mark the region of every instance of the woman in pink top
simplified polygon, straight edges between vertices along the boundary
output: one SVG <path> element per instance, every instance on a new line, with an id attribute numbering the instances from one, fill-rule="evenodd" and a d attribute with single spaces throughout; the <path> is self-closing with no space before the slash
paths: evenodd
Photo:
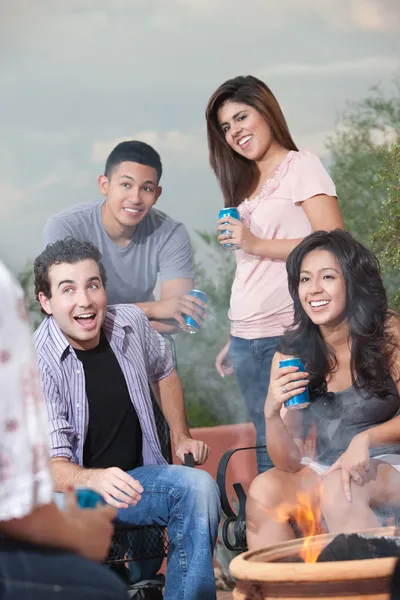
<path id="1" fill-rule="evenodd" d="M 230 231 L 219 235 L 220 245 L 233 244 L 239 248 L 236 252 L 237 267 L 232 289 L 229 316 L 231 324 L 231 334 L 228 342 L 217 356 L 216 367 L 221 376 L 232 373 L 230 362 L 257 433 L 257 460 L 259 473 L 274 467 L 266 451 L 264 406 L 269 384 L 271 361 L 280 337 L 293 320 L 293 305 L 288 289 L 285 262 L 289 254 L 300 241 L 314 230 L 330 230 L 344 227 L 333 182 L 318 158 L 312 153 L 298 150 L 291 136 L 281 108 L 271 91 L 263 82 L 252 76 L 240 76 L 225 82 L 218 88 L 209 101 L 206 112 L 210 161 L 223 193 L 225 206 L 238 208 L 241 220 L 229 218 L 219 225 L 218 231 Z"/>

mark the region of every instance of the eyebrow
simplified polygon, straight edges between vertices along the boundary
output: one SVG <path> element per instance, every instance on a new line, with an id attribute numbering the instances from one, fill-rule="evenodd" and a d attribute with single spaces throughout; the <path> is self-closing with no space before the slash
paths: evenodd
<path id="1" fill-rule="evenodd" d="M 67 284 L 73 284 L 77 283 L 75 281 L 70 279 L 66 279 L 59 282 L 57 288 L 60 288 L 62 285 Z M 95 281 L 101 282 L 101 279 L 97 276 L 93 276 L 89 278 L 88 279 L 86 283 L 89 283 Z"/>
<path id="2" fill-rule="evenodd" d="M 334 271 L 339 274 L 340 274 L 340 271 L 332 267 L 326 267 L 321 269 L 320 268 L 319 272 L 326 271 Z M 304 273 L 309 274 L 311 274 L 311 272 L 306 270 L 302 270 L 301 269 L 300 274 Z"/>
<path id="3" fill-rule="evenodd" d="M 134 182 L 135 182 L 135 180 L 132 176 L 126 175 L 122 175 L 121 174 L 120 179 L 128 179 Z M 143 183 L 145 184 L 149 184 L 149 183 L 153 185 L 157 185 L 155 181 L 151 180 L 147 180 Z"/>
<path id="4" fill-rule="evenodd" d="M 245 111 L 245 109 L 243 109 L 241 110 L 232 116 L 232 120 L 235 120 L 241 113 Z M 222 122 L 224 123 L 220 123 L 220 128 L 221 128 L 225 125 L 230 123 L 226 122 Z"/>

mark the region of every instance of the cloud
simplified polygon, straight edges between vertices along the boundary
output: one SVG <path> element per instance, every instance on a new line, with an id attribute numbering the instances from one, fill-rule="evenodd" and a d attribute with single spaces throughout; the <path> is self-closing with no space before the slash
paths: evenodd
<path id="1" fill-rule="evenodd" d="M 261 78 L 273 75 L 281 76 L 294 75 L 305 75 L 315 77 L 329 77 L 337 75 L 366 73 L 389 74 L 400 67 L 400 59 L 392 56 L 369 56 L 356 59 L 344 60 L 321 63 L 300 63 L 295 62 L 278 64 L 266 69 L 260 74 Z"/>
<path id="2" fill-rule="evenodd" d="M 205 137 L 198 133 L 184 132 L 173 130 L 162 133 L 152 130 L 145 130 L 134 134 L 130 139 L 136 139 L 147 143 L 154 147 L 160 155 L 163 162 L 172 163 L 189 168 L 194 168 L 205 166 L 207 159 L 207 146 Z M 115 146 L 128 138 L 126 137 L 109 140 L 98 140 L 93 143 L 91 151 L 91 161 L 98 163 L 104 163 L 108 155 Z"/>

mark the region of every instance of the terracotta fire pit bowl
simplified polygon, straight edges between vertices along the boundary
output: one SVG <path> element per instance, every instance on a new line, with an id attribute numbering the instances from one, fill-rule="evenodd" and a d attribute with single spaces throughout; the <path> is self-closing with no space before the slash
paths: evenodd
<path id="1" fill-rule="evenodd" d="M 236 581 L 236 587 L 233 593 L 234 600 L 262 600 L 276 598 L 286 600 L 323 598 L 327 600 L 389 600 L 391 579 L 396 560 L 395 558 L 382 558 L 328 562 L 297 562 L 304 546 L 304 539 L 295 540 L 253 551 L 249 551 L 234 558 L 230 564 L 230 571 Z M 307 540 L 309 550 L 315 550 L 317 555 L 336 536 L 328 534 L 312 537 Z M 368 531 L 368 535 L 389 536 L 394 535 L 394 528 L 382 528 Z"/>

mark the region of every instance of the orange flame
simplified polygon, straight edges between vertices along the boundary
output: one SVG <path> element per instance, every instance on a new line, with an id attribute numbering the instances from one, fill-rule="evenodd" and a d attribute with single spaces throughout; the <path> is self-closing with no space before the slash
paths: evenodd
<path id="1" fill-rule="evenodd" d="M 302 533 L 304 540 L 303 545 L 299 553 L 300 557 L 306 562 L 316 562 L 322 548 L 317 544 L 311 544 L 312 537 L 324 533 L 321 520 L 320 495 L 322 481 L 318 489 L 314 488 L 308 491 L 301 491 L 296 494 L 296 507 L 288 503 L 283 503 L 276 509 L 272 511 L 267 511 L 274 520 L 280 523 L 286 522 L 290 519 L 294 519 L 298 528 Z M 314 459 L 316 446 L 316 429 L 313 424 L 304 443 L 303 455 L 307 457 L 312 461 Z"/>

